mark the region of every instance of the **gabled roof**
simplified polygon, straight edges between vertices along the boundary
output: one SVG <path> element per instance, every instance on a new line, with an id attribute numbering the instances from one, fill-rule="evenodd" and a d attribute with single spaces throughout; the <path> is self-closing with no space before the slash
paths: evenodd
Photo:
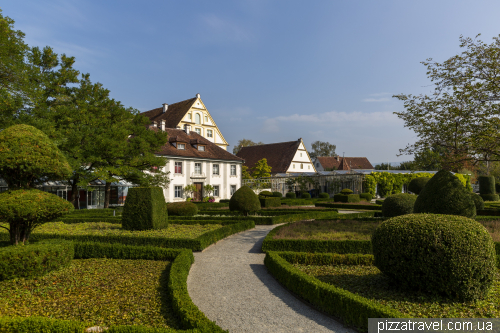
<path id="1" fill-rule="evenodd" d="M 360 169 L 375 169 L 366 157 L 343 157 L 336 156 L 334 157 L 317 157 L 317 161 L 321 164 L 324 169 L 335 169 L 339 170 Z M 347 165 L 348 169 L 340 168 L 344 160 L 346 165 Z"/>
<path id="2" fill-rule="evenodd" d="M 236 156 L 221 148 L 193 131 L 190 131 L 189 136 L 183 129 L 167 128 L 165 130 L 169 136 L 169 141 L 156 153 L 160 155 L 182 157 L 200 158 L 207 159 L 230 160 L 239 162 L 243 162 L 242 158 Z M 178 149 L 173 145 L 178 142 L 185 143 L 185 149 L 183 150 Z M 205 145 L 205 151 L 200 151 L 193 145 Z M 156 127 L 149 127 L 155 130 L 160 130 Z"/>
<path id="3" fill-rule="evenodd" d="M 279 173 L 286 173 L 293 159 L 296 152 L 301 144 L 301 140 L 294 141 L 269 144 L 245 147 L 242 147 L 236 156 L 237 156 L 245 160 L 245 165 L 250 169 L 260 160 L 263 158 L 267 158 L 267 164 L 272 167 L 271 172 L 272 174 Z"/>
<path id="4" fill-rule="evenodd" d="M 166 128 L 175 128 L 183 118 L 197 99 L 196 97 L 190 99 L 168 105 L 167 111 L 163 114 L 163 107 L 158 108 L 147 111 L 139 113 L 149 118 L 151 122 L 155 121 L 159 124 L 161 120 L 165 120 Z"/>

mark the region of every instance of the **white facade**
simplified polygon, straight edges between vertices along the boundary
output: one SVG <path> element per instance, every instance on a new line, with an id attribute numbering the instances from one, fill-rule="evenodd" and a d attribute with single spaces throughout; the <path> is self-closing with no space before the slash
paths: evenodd
<path id="1" fill-rule="evenodd" d="M 302 140 L 299 146 L 287 171 L 285 172 L 290 173 L 311 172 L 315 172 L 317 171 L 312 162 Z"/>
<path id="2" fill-rule="evenodd" d="M 172 202 L 185 201 L 190 194 L 184 192 L 184 186 L 191 184 L 201 184 L 202 187 L 208 184 L 217 189 L 217 193 L 210 194 L 218 201 L 221 199 L 229 199 L 235 191 L 241 187 L 241 169 L 242 163 L 238 161 L 210 159 L 202 159 L 189 157 L 171 156 L 164 156 L 168 158 L 168 162 L 165 167 L 165 171 L 170 171 L 170 177 L 171 181 L 168 188 L 164 190 L 164 195 L 167 202 Z M 201 196 L 206 196 L 203 192 Z"/>

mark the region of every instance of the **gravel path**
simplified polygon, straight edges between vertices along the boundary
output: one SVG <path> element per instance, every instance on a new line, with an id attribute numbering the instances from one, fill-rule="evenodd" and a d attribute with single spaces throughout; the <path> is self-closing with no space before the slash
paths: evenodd
<path id="1" fill-rule="evenodd" d="M 194 253 L 195 262 L 191 268 L 187 281 L 189 294 L 193 301 L 206 316 L 217 323 L 221 327 L 232 332 L 273 332 L 354 332 L 333 319 L 313 309 L 296 298 L 280 285 L 276 281 L 267 271 L 263 263 L 265 254 L 261 253 L 261 245 L 264 238 L 274 226 L 257 226 L 253 229 L 233 235 L 209 247 L 202 252 Z"/>

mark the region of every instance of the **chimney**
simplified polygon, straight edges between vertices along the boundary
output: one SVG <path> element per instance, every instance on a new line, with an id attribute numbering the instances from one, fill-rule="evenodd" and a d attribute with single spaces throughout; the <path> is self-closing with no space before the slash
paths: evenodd
<path id="1" fill-rule="evenodd" d="M 166 112 L 168 108 L 168 104 L 166 103 L 161 104 L 163 105 L 163 108 L 162 113 L 166 113 Z"/>
<path id="2" fill-rule="evenodd" d="M 185 131 L 188 136 L 190 134 L 191 126 L 186 124 L 187 125 L 183 125 L 185 126 Z"/>
<path id="3" fill-rule="evenodd" d="M 166 122 L 163 118 L 160 122 L 161 126 L 160 124 L 161 128 L 162 129 L 160 130 L 165 131 L 165 126 Z"/>
<path id="4" fill-rule="evenodd" d="M 157 124 L 157 121 L 153 121 L 153 126 L 155 127 L 159 126 Z"/>

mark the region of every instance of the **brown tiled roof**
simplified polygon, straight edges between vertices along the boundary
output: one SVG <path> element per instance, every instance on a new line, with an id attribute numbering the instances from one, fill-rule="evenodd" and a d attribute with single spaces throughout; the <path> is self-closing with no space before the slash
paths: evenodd
<path id="1" fill-rule="evenodd" d="M 204 138 L 192 130 L 188 136 L 183 129 L 167 128 L 165 129 L 169 136 L 169 141 L 157 153 L 161 155 L 172 156 L 177 156 L 198 158 L 226 160 L 243 161 L 241 158 L 236 156 L 221 148 L 215 144 Z M 180 142 L 185 143 L 185 150 L 179 150 L 174 146 L 174 142 Z M 205 151 L 200 151 L 192 145 L 194 144 L 205 145 Z M 149 127 L 154 130 L 158 130 L 158 128 Z"/>
<path id="2" fill-rule="evenodd" d="M 334 168 L 338 170 L 361 169 L 375 169 L 371 164 L 366 157 L 346 157 L 344 158 L 336 156 L 337 157 L 318 157 L 317 159 L 324 169 L 330 169 Z M 349 169 L 340 169 L 343 158 Z"/>
<path id="3" fill-rule="evenodd" d="M 286 173 L 301 142 L 300 140 L 287 142 L 244 147 L 240 149 L 236 156 L 245 159 L 245 164 L 250 170 L 257 162 L 263 158 L 267 158 L 267 164 L 272 167 L 271 172 L 272 174 L 279 173 Z"/>
<path id="4" fill-rule="evenodd" d="M 197 98 L 196 97 L 187 100 L 168 105 L 167 111 L 163 114 L 163 105 L 162 107 L 143 112 L 140 114 L 149 118 L 151 122 L 156 121 L 159 125 L 161 120 L 166 120 L 166 128 L 175 128 L 183 118 L 189 110 Z"/>

